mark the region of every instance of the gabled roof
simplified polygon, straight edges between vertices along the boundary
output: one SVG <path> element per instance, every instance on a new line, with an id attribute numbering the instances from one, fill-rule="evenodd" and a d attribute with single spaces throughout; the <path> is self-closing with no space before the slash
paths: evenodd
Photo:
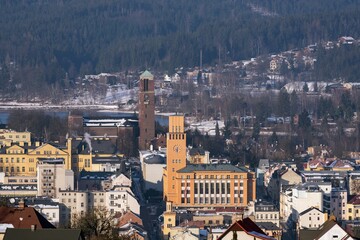
<path id="1" fill-rule="evenodd" d="M 56 151 L 60 152 L 57 154 L 68 154 L 62 150 L 61 149 L 54 146 L 48 143 L 46 143 L 42 145 L 37 147 L 31 151 L 29 151 L 29 155 L 34 154 L 36 154 L 36 152 L 43 148 L 50 146 L 50 149 Z"/>
<path id="2" fill-rule="evenodd" d="M 143 223 L 141 218 L 136 214 L 131 211 L 129 211 L 124 214 L 124 215 L 121 216 L 117 225 L 117 226 L 121 228 L 124 225 L 128 223 L 134 223 L 140 226 L 143 226 Z"/>
<path id="3" fill-rule="evenodd" d="M 32 225 L 36 225 L 37 228 L 56 228 L 38 212 L 33 208 L 32 207 L 16 208 L 2 206 L 1 208 L 0 206 L 0 223 L 6 223 L 11 224 L 16 228 L 26 228 L 30 229 Z"/>
<path id="4" fill-rule="evenodd" d="M 147 70 L 146 70 L 140 75 L 140 79 L 146 79 L 153 80 L 154 76 Z"/>
<path id="5" fill-rule="evenodd" d="M 340 227 L 337 223 L 337 222 L 332 219 L 330 219 L 323 224 L 317 229 L 316 230 L 304 229 L 300 229 L 299 238 L 300 240 L 304 240 L 319 239 L 329 231 L 335 226 L 337 226 L 345 232 L 347 232 L 345 230 Z M 343 239 L 352 239 L 350 235 L 348 233 Z"/>
<path id="6" fill-rule="evenodd" d="M 203 155 L 201 156 L 205 155 L 205 150 L 201 147 L 197 147 L 199 148 L 191 148 L 189 151 L 189 155 L 192 156 L 199 155 Z"/>
<path id="7" fill-rule="evenodd" d="M 324 213 L 317 208 L 315 207 L 311 207 L 305 210 L 299 214 L 301 216 L 313 210 L 318 211 L 321 213 Z"/>
<path id="8" fill-rule="evenodd" d="M 14 229 L 8 228 L 5 233 L 4 240 L 17 240 L 21 239 L 32 240 L 65 240 L 63 239 L 70 240 L 76 240 L 85 239 L 82 237 L 81 230 L 79 229 L 36 229 L 32 231 L 31 229 Z"/>
<path id="9" fill-rule="evenodd" d="M 250 235 L 259 239 L 268 240 L 274 240 L 275 238 L 270 237 L 265 234 L 250 218 L 246 218 L 242 220 L 240 220 L 232 224 L 218 239 L 218 240 L 222 240 L 228 233 L 233 234 L 230 232 L 235 231 L 243 231 Z"/>

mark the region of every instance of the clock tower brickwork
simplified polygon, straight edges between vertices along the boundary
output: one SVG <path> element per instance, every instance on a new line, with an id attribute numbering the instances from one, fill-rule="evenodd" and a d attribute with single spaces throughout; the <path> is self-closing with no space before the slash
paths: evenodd
<path id="1" fill-rule="evenodd" d="M 140 75 L 139 92 L 139 128 L 140 132 L 139 141 L 139 150 L 146 150 L 150 148 L 151 141 L 155 136 L 155 107 L 154 84 L 154 77 L 150 72 L 146 71 Z"/>
<path id="2" fill-rule="evenodd" d="M 169 130 L 167 134 L 167 164 L 166 169 L 164 169 L 164 177 L 163 181 L 164 185 L 164 200 L 169 201 L 176 202 L 178 197 L 182 194 L 179 191 L 178 181 L 176 179 L 176 172 L 182 168 L 186 167 L 186 134 L 184 131 L 184 116 L 179 116 L 169 116 Z"/>

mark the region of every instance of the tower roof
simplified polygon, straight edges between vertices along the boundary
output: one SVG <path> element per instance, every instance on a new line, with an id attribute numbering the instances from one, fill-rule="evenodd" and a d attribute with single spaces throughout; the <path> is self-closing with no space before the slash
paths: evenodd
<path id="1" fill-rule="evenodd" d="M 154 76 L 148 71 L 146 70 L 140 75 L 140 79 L 146 79 L 153 80 Z"/>

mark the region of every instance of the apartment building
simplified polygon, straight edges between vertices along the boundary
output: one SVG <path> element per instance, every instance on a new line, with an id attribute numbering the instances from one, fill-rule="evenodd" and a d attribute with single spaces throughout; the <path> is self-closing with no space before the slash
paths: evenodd
<path id="1" fill-rule="evenodd" d="M 39 159 L 37 163 L 37 189 L 38 191 L 37 196 L 44 196 L 52 198 L 56 198 L 60 189 L 64 190 L 68 189 L 69 190 L 74 190 L 74 175 L 73 171 L 65 168 L 65 163 L 63 159 L 50 159 L 52 160 L 44 159 Z"/>

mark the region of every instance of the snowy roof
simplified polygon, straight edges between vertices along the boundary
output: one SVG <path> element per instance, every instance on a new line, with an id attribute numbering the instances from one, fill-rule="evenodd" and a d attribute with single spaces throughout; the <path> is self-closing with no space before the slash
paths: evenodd
<path id="1" fill-rule="evenodd" d="M 154 76 L 148 71 L 146 70 L 140 75 L 140 79 L 146 79 L 153 80 Z"/>

